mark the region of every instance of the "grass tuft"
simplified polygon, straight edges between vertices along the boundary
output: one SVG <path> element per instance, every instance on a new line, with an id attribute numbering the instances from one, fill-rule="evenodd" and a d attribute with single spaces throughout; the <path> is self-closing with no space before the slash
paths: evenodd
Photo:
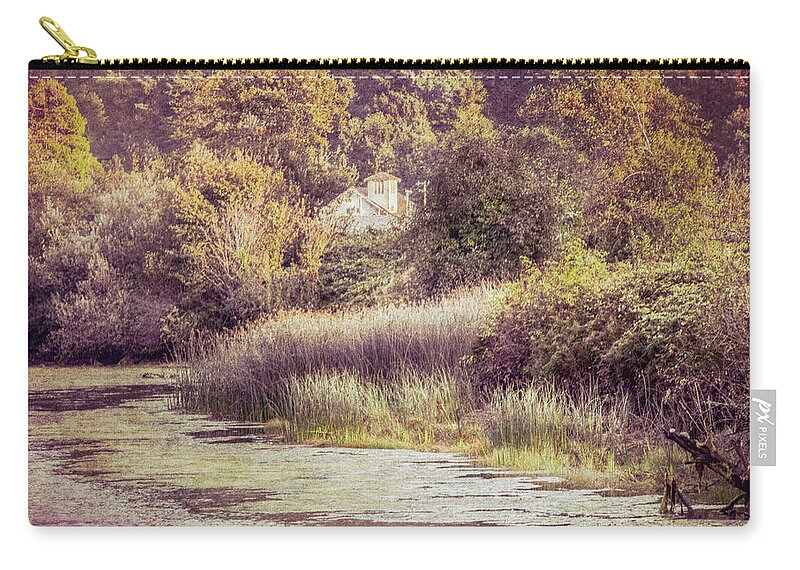
<path id="1" fill-rule="evenodd" d="M 359 312 L 325 313 L 291 313 L 253 324 L 236 332 L 195 339 L 178 359 L 187 367 L 179 382 L 178 404 L 186 409 L 245 420 L 261 421 L 274 417 L 286 404 L 288 380 L 322 373 L 347 372 L 364 379 L 387 382 L 412 371 L 424 374 L 461 370 L 465 359 L 469 356 L 494 292 L 487 288 L 471 289 L 441 301 L 367 309 Z"/>
<path id="2" fill-rule="evenodd" d="M 326 313 L 292 313 L 256 323 L 235 332 L 194 341 L 182 357 L 183 370 L 178 383 L 177 405 L 188 410 L 241 420 L 264 422 L 280 430 L 286 441 L 358 447 L 406 448 L 457 451 L 471 456 L 486 465 L 559 475 L 588 484 L 621 480 L 639 482 L 646 463 L 664 463 L 639 441 L 631 446 L 630 406 L 626 397 L 602 399 L 592 387 L 572 397 L 551 384 L 499 389 L 487 397 L 477 387 L 469 359 L 492 304 L 492 289 L 476 289 L 434 302 L 371 308 L 356 312 Z"/>

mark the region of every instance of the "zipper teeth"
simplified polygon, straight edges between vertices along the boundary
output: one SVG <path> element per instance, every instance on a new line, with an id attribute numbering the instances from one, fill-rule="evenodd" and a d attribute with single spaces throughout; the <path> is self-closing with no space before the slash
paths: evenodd
<path id="1" fill-rule="evenodd" d="M 139 68 L 188 69 L 230 68 L 295 69 L 480 69 L 516 68 L 538 69 L 749 69 L 749 63 L 743 59 L 721 58 L 674 58 L 664 59 L 610 58 L 562 59 L 470 58 L 436 59 L 352 58 L 317 59 L 255 58 L 182 59 L 173 58 L 119 58 L 115 59 L 100 59 L 98 64 L 82 64 L 36 60 L 30 63 L 32 68 L 51 68 L 66 67 L 129 69 Z"/>

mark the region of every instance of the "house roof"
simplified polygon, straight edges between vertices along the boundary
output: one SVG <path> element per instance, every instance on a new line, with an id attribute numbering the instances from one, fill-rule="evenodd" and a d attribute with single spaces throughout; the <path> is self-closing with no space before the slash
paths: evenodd
<path id="1" fill-rule="evenodd" d="M 320 216 L 325 223 L 332 223 L 335 219 L 347 217 L 349 221 L 347 231 L 359 231 L 371 227 L 387 227 L 400 218 L 404 217 L 409 211 L 410 197 L 404 193 L 398 193 L 397 212 L 389 212 L 385 206 L 372 200 L 368 196 L 368 190 L 364 187 L 351 186 L 320 210 Z M 361 205 L 355 212 L 349 207 L 354 204 L 350 200 L 355 197 L 362 201 Z"/>
<path id="2" fill-rule="evenodd" d="M 407 193 L 398 193 L 398 207 L 400 208 L 399 212 L 391 212 L 384 206 L 374 201 L 368 197 L 368 189 L 363 187 L 356 187 L 351 187 L 341 195 L 337 199 L 351 192 L 357 195 L 374 208 L 383 214 L 393 217 L 396 217 L 404 211 L 410 198 Z"/>
<path id="3" fill-rule="evenodd" d="M 400 178 L 390 173 L 384 172 L 378 172 L 369 177 L 365 178 L 364 182 L 395 180 L 399 181 Z"/>
<path id="4" fill-rule="evenodd" d="M 348 190 L 355 193 L 364 200 L 379 211 L 387 215 L 391 215 L 387 209 L 383 206 L 375 202 L 368 197 L 368 192 L 366 188 L 352 187 Z"/>

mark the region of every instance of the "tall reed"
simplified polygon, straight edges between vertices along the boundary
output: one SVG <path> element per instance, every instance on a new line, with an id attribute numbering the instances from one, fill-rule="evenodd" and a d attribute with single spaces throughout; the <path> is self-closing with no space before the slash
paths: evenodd
<path id="1" fill-rule="evenodd" d="M 611 473 L 627 463 L 626 469 L 636 468 L 623 439 L 630 431 L 628 398 L 603 399 L 591 386 L 568 395 L 552 383 L 515 389 L 501 388 L 478 401 L 470 354 L 491 306 L 492 290 L 483 289 L 464 292 L 450 298 L 418 304 L 376 307 L 357 312 L 284 314 L 227 334 L 195 339 L 181 357 L 182 369 L 176 397 L 179 407 L 223 417 L 255 421 L 275 420 L 288 441 L 327 443 L 349 446 L 406 447 L 433 449 L 458 449 L 492 465 L 570 475 L 580 472 L 593 481 L 598 473 Z"/>
<path id="2" fill-rule="evenodd" d="M 377 307 L 355 312 L 329 313 L 295 312 L 258 322 L 232 333 L 195 338 L 178 358 L 185 368 L 178 383 L 178 405 L 186 409 L 206 412 L 221 416 L 260 421 L 275 416 L 285 405 L 288 381 L 320 373 L 346 372 L 365 380 L 391 383 L 396 375 L 414 372 L 425 374 L 462 371 L 465 358 L 469 356 L 493 294 L 492 289 L 480 288 L 461 292 L 445 299 L 414 304 Z"/>
<path id="3" fill-rule="evenodd" d="M 622 439 L 627 428 L 630 415 L 628 400 L 624 395 L 609 401 L 601 399 L 596 390 L 589 387 L 576 396 L 571 396 L 550 384 L 529 386 L 523 389 L 501 389 L 494 393 L 489 406 L 487 433 L 497 462 L 535 469 L 560 467 L 569 468 L 578 466 L 612 470 L 623 455 Z"/>
<path id="4" fill-rule="evenodd" d="M 460 385 L 459 377 L 448 371 L 441 371 L 428 374 L 407 370 L 398 374 L 391 383 L 370 382 L 350 372 L 318 373 L 289 380 L 285 407 L 282 411 L 287 439 L 295 441 L 323 440 L 346 445 L 382 444 L 391 446 L 396 443 L 418 445 L 443 443 L 442 438 L 454 444 L 460 435 L 462 418 L 473 411 L 472 391 Z"/>

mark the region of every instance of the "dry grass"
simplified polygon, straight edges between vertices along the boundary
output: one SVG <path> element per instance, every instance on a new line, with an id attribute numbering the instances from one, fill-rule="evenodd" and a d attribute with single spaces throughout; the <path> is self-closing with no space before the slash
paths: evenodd
<path id="1" fill-rule="evenodd" d="M 487 436 L 492 445 L 483 458 L 490 465 L 510 467 L 519 470 L 541 472 L 586 481 L 596 482 L 600 479 L 617 478 L 623 473 L 619 470 L 627 457 L 623 437 L 629 428 L 630 413 L 627 398 L 602 400 L 595 389 L 588 388 L 576 397 L 572 397 L 548 384 L 518 389 L 502 389 L 494 393 L 488 406 Z"/>
<path id="2" fill-rule="evenodd" d="M 631 418 L 627 399 L 603 400 L 592 390 L 573 398 L 549 386 L 533 386 L 520 390 L 500 389 L 486 401 L 478 401 L 469 363 L 475 340 L 491 306 L 492 289 L 476 289 L 437 302 L 372 308 L 353 313 L 291 313 L 252 325 L 233 333 L 196 340 L 183 355 L 177 402 L 181 408 L 230 418 L 264 422 L 278 427 L 288 441 L 359 447 L 399 447 L 461 451 L 488 465 L 562 475 L 584 483 L 637 478 L 643 458 L 621 442 Z"/>
<path id="3" fill-rule="evenodd" d="M 462 370 L 495 291 L 479 287 L 439 301 L 408 305 L 385 306 L 356 312 L 330 313 L 297 312 L 256 323 L 232 334 L 223 334 L 195 340 L 178 359 L 188 368 L 180 380 L 178 402 L 181 407 L 239 419 L 260 421 L 274 417 L 285 405 L 287 380 L 321 373 L 348 372 L 365 380 L 390 383 L 397 374 L 406 377 L 412 372 L 426 374 Z"/>
<path id="4" fill-rule="evenodd" d="M 624 397 L 608 401 L 601 400 L 596 391 L 590 388 L 575 399 L 549 385 L 527 387 L 521 390 L 506 389 L 495 391 L 490 403 L 489 437 L 495 447 L 509 446 L 529 449 L 543 453 L 577 454 L 579 450 L 574 447 L 574 442 L 580 442 L 612 457 L 619 438 L 625 430 L 630 416 L 627 399 Z"/>

